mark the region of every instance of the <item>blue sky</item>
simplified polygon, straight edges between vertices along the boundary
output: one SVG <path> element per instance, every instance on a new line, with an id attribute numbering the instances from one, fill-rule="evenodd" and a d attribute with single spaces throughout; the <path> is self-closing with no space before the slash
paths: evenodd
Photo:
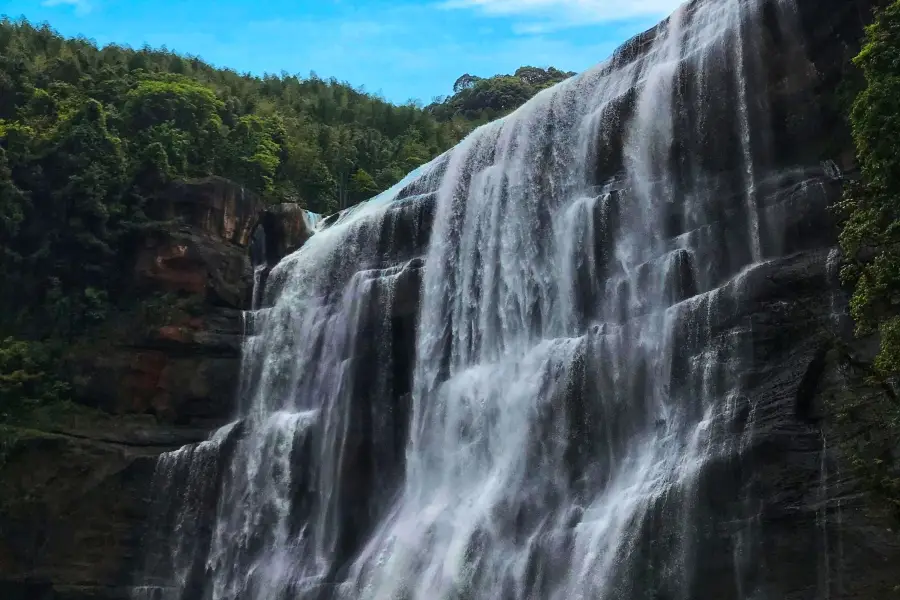
<path id="1" fill-rule="evenodd" d="M 448 94 L 455 79 L 466 72 L 481 76 L 510 72 L 525 64 L 581 71 L 605 59 L 622 41 L 654 24 L 673 10 L 681 0 L 384 0 L 0 0 L 0 13 L 15 18 L 23 15 L 35 24 L 45 21 L 66 36 L 84 35 L 102 45 L 114 42 L 140 48 L 145 43 L 199 56 L 213 64 L 255 74 L 288 72 L 306 75 L 312 70 L 322 77 L 333 76 L 399 103 L 412 98 L 428 103 L 434 96 Z"/>

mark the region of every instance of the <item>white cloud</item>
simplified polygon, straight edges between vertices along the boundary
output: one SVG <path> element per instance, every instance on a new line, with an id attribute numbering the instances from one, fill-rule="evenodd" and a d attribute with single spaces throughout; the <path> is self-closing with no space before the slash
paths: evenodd
<path id="1" fill-rule="evenodd" d="M 83 15 L 89 13 L 93 8 L 91 0 L 43 0 L 42 5 L 47 7 L 66 6 L 72 6 L 75 10 L 76 14 Z"/>
<path id="2" fill-rule="evenodd" d="M 685 0 L 444 0 L 439 6 L 448 9 L 467 9 L 476 10 L 488 16 L 528 18 L 530 22 L 517 24 L 515 28 L 518 33 L 538 33 L 566 27 L 624 21 L 636 19 L 662 18 L 671 12 Z"/>

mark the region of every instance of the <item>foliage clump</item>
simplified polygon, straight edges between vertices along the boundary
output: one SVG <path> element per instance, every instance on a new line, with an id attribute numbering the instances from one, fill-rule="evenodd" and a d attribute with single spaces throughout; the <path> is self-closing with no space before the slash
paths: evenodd
<path id="1" fill-rule="evenodd" d="M 454 94 L 446 99 L 440 99 L 426 108 L 439 120 L 444 121 L 461 117 L 470 122 L 483 123 L 508 114 L 523 104 L 540 91 L 575 75 L 575 72 L 564 72 L 552 67 L 546 69 L 530 66 L 519 67 L 513 75 L 498 75 L 488 78 L 482 78 L 468 74 L 462 75 L 453 85 Z"/>
<path id="2" fill-rule="evenodd" d="M 840 236 L 840 244 L 848 262 L 841 272 L 844 281 L 855 286 L 851 304 L 851 313 L 861 334 L 880 333 L 881 347 L 874 365 L 884 377 L 900 373 L 900 151 L 900 19 L 900 2 L 895 2 L 878 14 L 875 20 L 866 30 L 865 44 L 853 63 L 861 69 L 866 85 L 857 96 L 851 111 L 851 124 L 861 175 L 860 180 L 849 183 L 840 206 L 846 218 Z"/>
<path id="3" fill-rule="evenodd" d="M 65 400 L 69 393 L 68 385 L 54 376 L 56 355 L 48 345 L 11 338 L 0 340 L 0 423 L 9 422 L 39 405 L 55 403 Z"/>
<path id="4" fill-rule="evenodd" d="M 835 415 L 843 433 L 851 467 L 866 487 L 884 500 L 895 517 L 900 518 L 900 459 L 896 433 L 900 428 L 900 405 L 894 384 L 900 372 L 900 150 L 900 1 L 895 0 L 877 13 L 873 23 L 866 28 L 863 47 L 853 61 L 863 79 L 862 88 L 856 96 L 850 111 L 850 123 L 860 171 L 859 180 L 847 182 L 844 197 L 837 207 L 844 218 L 839 240 L 846 260 L 841 272 L 842 280 L 853 287 L 850 310 L 860 336 L 877 334 L 880 345 L 873 364 L 853 363 L 851 368 L 864 374 L 866 386 L 854 386 L 854 397 L 844 401 Z"/>

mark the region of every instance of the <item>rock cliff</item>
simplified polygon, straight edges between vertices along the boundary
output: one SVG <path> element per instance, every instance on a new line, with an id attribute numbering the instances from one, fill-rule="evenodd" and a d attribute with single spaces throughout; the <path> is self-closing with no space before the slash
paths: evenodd
<path id="1" fill-rule="evenodd" d="M 225 179 L 213 178 L 175 184 L 151 204 L 149 213 L 158 223 L 137 241 L 133 271 L 133 289 L 141 301 L 135 312 L 118 316 L 78 360 L 77 393 L 81 401 L 114 414 L 143 413 L 156 414 L 163 420 L 185 425 L 200 420 L 219 424 L 233 412 L 232 400 L 239 370 L 241 334 L 241 310 L 248 307 L 253 283 L 249 251 L 251 235 L 266 207 L 257 197 Z"/>
<path id="2" fill-rule="evenodd" d="M 142 557 L 139 552 L 149 515 L 153 476 L 159 454 L 205 439 L 209 432 L 232 418 L 240 365 L 243 309 L 249 308 L 253 281 L 250 246 L 254 233 L 266 232 L 276 259 L 300 246 L 310 236 L 302 210 L 290 204 L 267 208 L 259 198 L 226 179 L 211 178 L 175 183 L 149 205 L 149 214 L 157 223 L 136 241 L 132 279 L 136 308 L 113 316 L 86 346 L 72 349 L 76 400 L 85 407 L 41 420 L 40 430 L 3 429 L 0 444 L 0 479 L 4 488 L 0 504 L 0 597 L 16 600 L 126 598 Z"/>

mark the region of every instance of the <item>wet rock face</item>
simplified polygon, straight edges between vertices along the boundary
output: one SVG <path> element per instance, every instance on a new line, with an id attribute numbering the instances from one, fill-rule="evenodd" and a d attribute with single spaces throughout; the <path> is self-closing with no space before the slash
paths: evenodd
<path id="1" fill-rule="evenodd" d="M 301 247 L 312 235 L 312 225 L 307 211 L 298 204 L 290 203 L 284 203 L 269 207 L 261 213 L 257 227 L 262 229 L 264 236 L 263 240 L 265 261 L 270 267 L 275 265 L 283 258 Z"/>
<path id="2" fill-rule="evenodd" d="M 0 512 L 0 598 L 15 600 L 134 600 L 134 572 L 144 572 L 151 576 L 159 564 L 167 565 L 185 551 L 158 540 L 164 525 L 174 526 L 175 515 L 167 513 L 155 495 L 164 482 L 195 490 L 182 496 L 202 504 L 206 515 L 214 514 L 221 462 L 226 460 L 241 432 L 240 423 L 230 427 L 220 440 L 200 442 L 208 431 L 162 426 L 152 420 L 109 420 L 105 427 L 101 421 L 91 427 L 67 428 L 55 433 L 28 432 L 18 435 L 6 448 L 0 474 L 5 487 Z M 211 525 L 198 513 L 195 520 L 179 525 L 200 532 Z"/>
<path id="3" fill-rule="evenodd" d="M 254 288 L 256 295 L 252 300 L 252 307 L 261 307 L 270 271 L 281 259 L 299 249 L 313 234 L 312 215 L 296 203 L 283 203 L 266 208 L 260 215 L 251 235 L 250 250 L 250 257 L 254 273 Z"/>
<path id="4" fill-rule="evenodd" d="M 134 275 L 135 284 L 139 290 L 150 292 L 168 292 L 195 296 L 209 304 L 236 308 L 246 306 L 249 298 L 251 281 L 246 247 L 234 245 L 211 236 L 199 234 L 194 231 L 162 231 L 147 235 L 138 249 Z"/>
<path id="5" fill-rule="evenodd" d="M 235 309 L 207 308 L 207 314 L 194 317 L 187 316 L 163 326 L 143 328 L 138 321 L 125 340 L 118 340 L 96 352 L 76 358 L 77 375 L 76 390 L 84 403 L 115 414 L 146 413 L 155 415 L 164 421 L 184 425 L 210 425 L 222 422 L 233 414 L 235 392 L 240 361 L 241 313 Z"/>
<path id="6" fill-rule="evenodd" d="M 158 449 L 79 438 L 68 434 L 45 434 L 31 433 L 14 441 L 7 449 L 4 463 L 0 470 L 4 490 L 0 508 L 0 594 L 5 598 L 28 600 L 72 600 L 84 598 L 128 599 L 131 570 L 140 567 L 143 524 L 149 515 L 148 484 L 153 477 Z"/>

